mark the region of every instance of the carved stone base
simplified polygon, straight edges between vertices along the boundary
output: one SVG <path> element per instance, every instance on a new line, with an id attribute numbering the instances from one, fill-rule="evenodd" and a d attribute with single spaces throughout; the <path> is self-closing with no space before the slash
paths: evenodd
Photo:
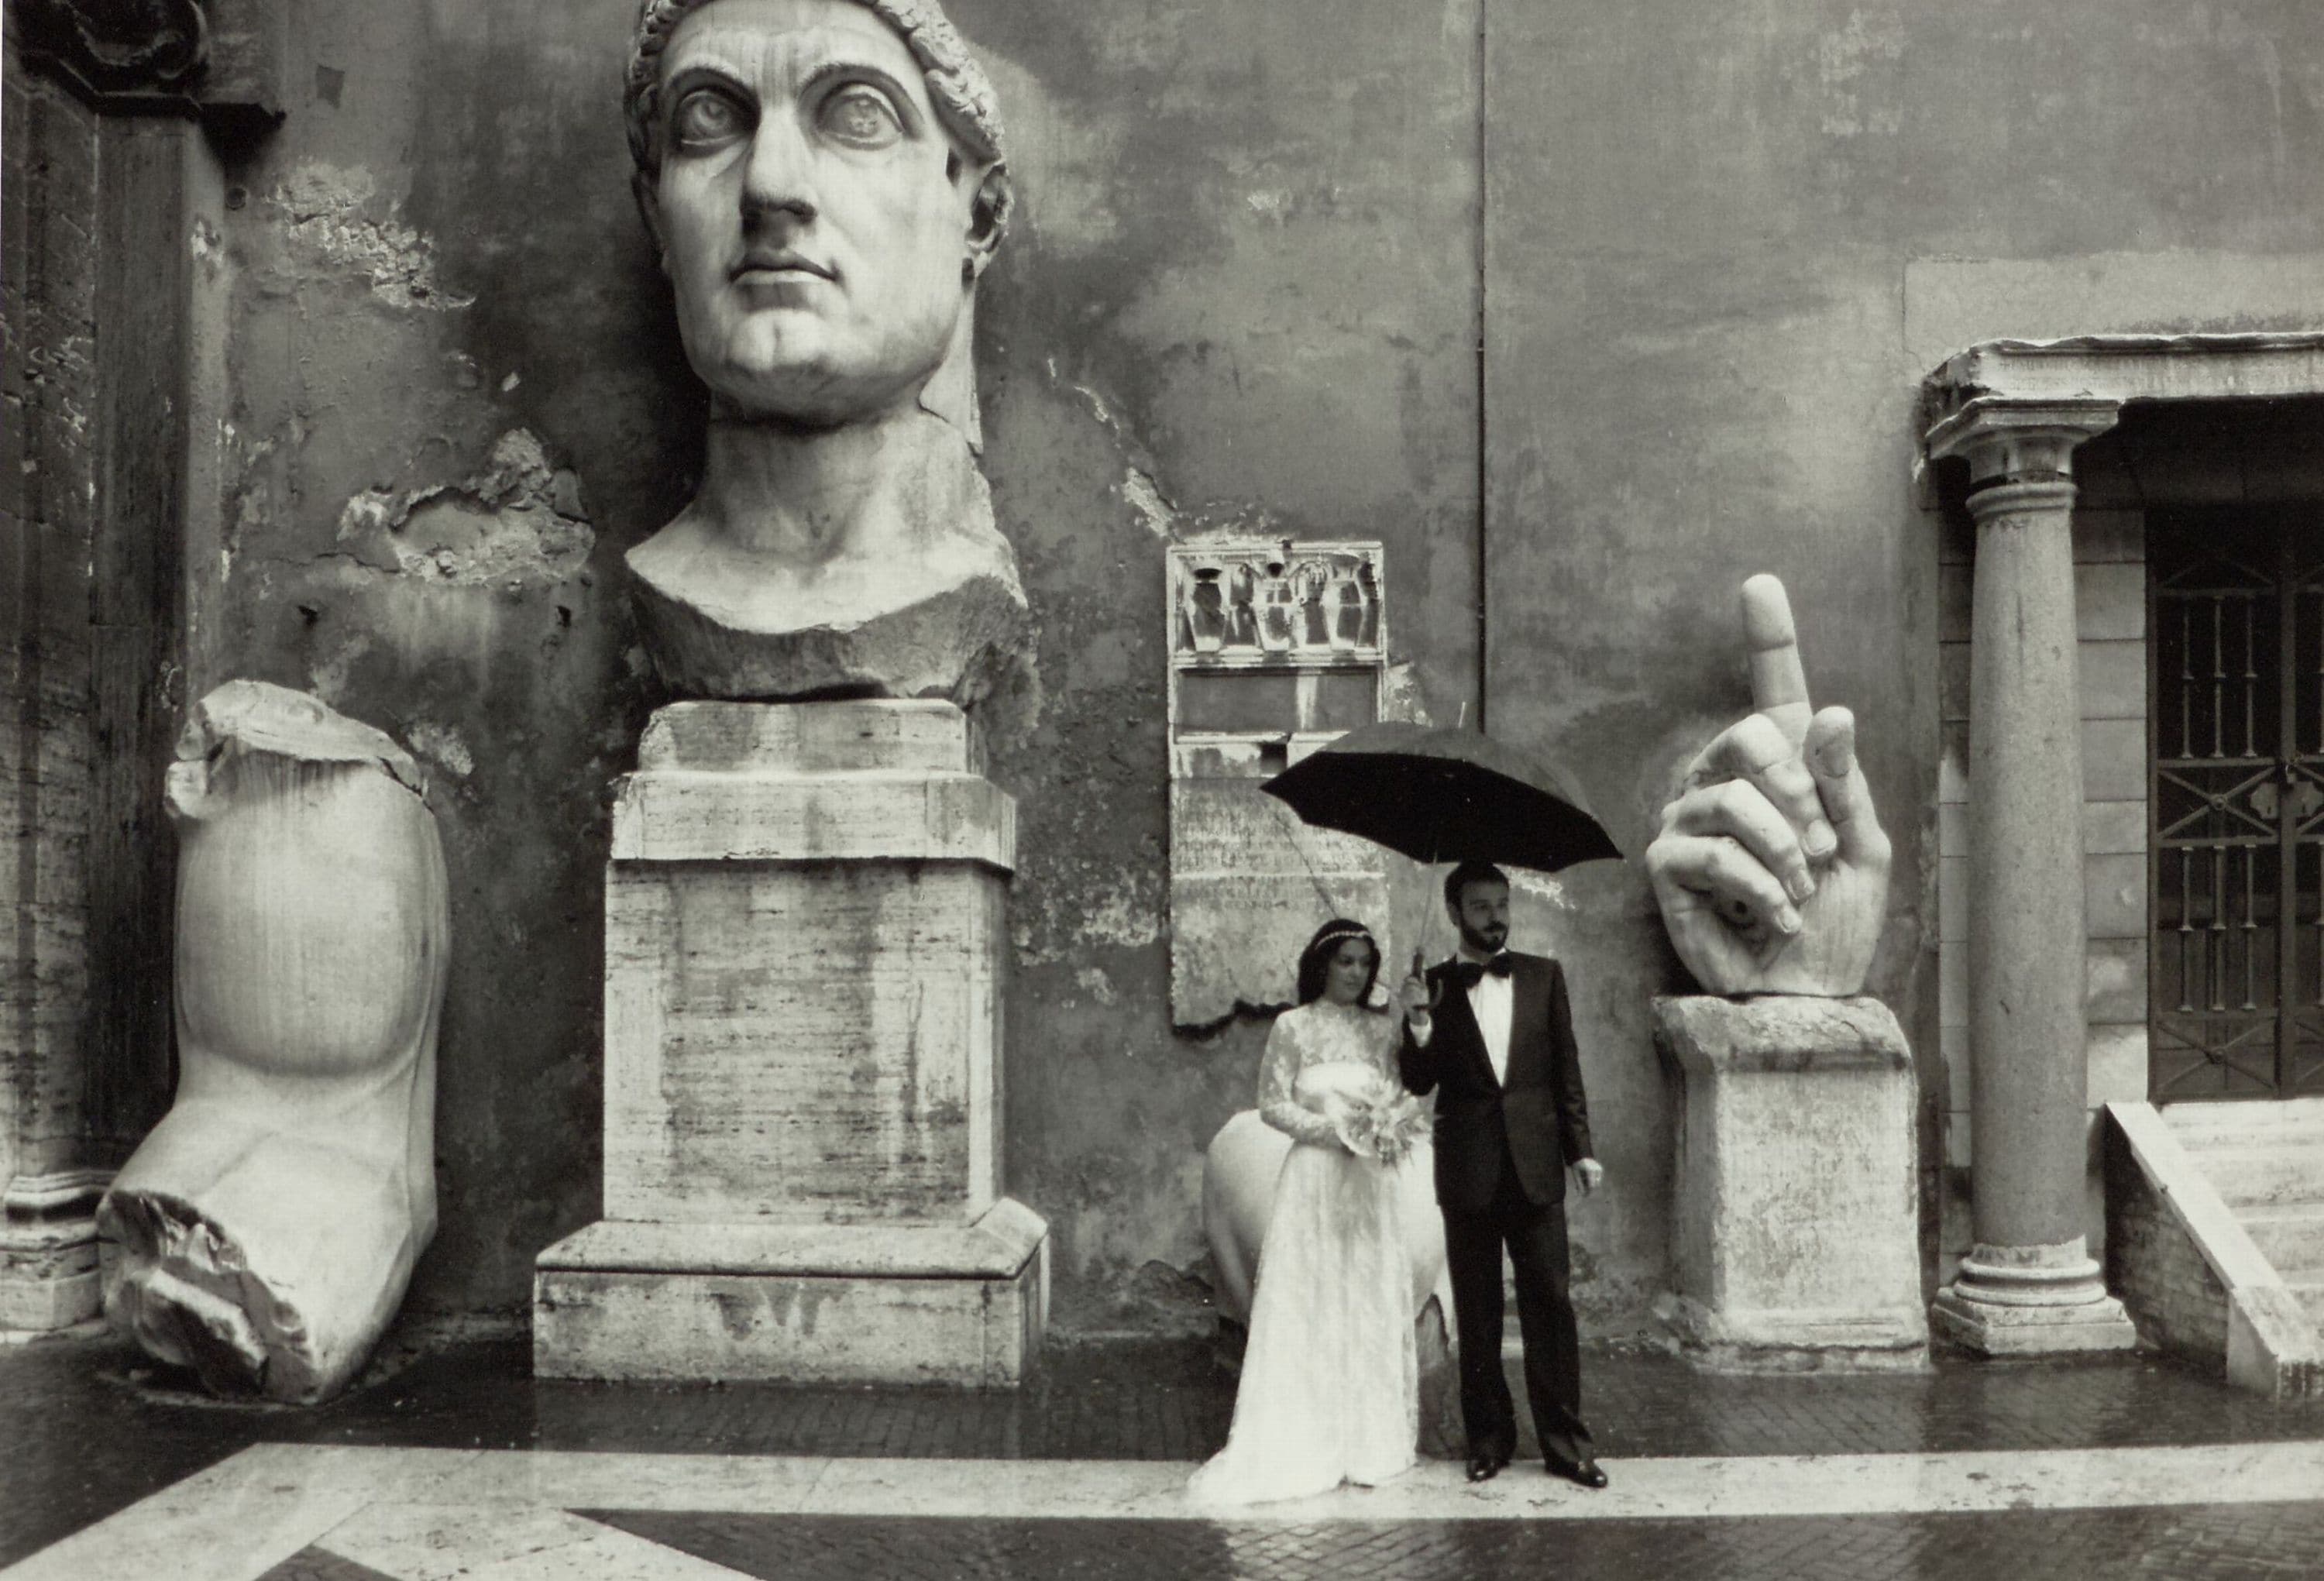
<path id="1" fill-rule="evenodd" d="M 109 1171 L 88 1170 L 17 1178 L 0 1197 L 0 1336 L 14 1337 L 53 1333 L 94 1321 L 102 1312 L 100 1243 L 93 1214 L 110 1178 Z"/>
<path id="2" fill-rule="evenodd" d="M 2097 1265 L 2080 1238 L 2056 1245 L 2032 1247 L 1977 1246 L 1961 1263 L 1958 1280 L 1939 1293 L 1931 1314 L 1941 1336 L 1983 1356 L 2013 1356 L 2127 1349 L 2136 1347 L 2136 1333 L 2120 1301 L 2105 1291 Z"/>
<path id="3" fill-rule="evenodd" d="M 999 1388 L 1019 1383 L 1036 1357 L 1046 1324 L 1048 1278 L 1046 1224 L 1024 1205 L 1004 1198 L 971 1226 L 824 1227 L 600 1221 L 543 1251 L 535 1271 L 534 1373 L 542 1377 L 622 1380 L 755 1379 L 820 1383 L 905 1383 Z"/>
<path id="4" fill-rule="evenodd" d="M 1674 1291 L 1657 1309 L 1693 1357 L 1713 1367 L 1741 1370 L 1886 1369 L 1924 1365 L 1928 1333 L 1919 1280 L 1914 1142 L 1914 1089 L 1909 1049 L 1893 1014 L 1876 999 L 1768 996 L 1741 1001 L 1712 997 L 1657 998 L 1654 1007 L 1657 1042 L 1684 1081 L 1674 1184 Z"/>
<path id="5" fill-rule="evenodd" d="M 537 1264 L 536 1354 L 543 1375 L 1009 1384 L 1019 1380 L 1045 1326 L 1045 1226 L 1001 1192 L 1000 1038 L 1015 806 L 978 772 L 967 718 L 943 702 L 868 701 L 791 704 L 684 703 L 658 712 L 616 795 L 606 903 L 604 1220 L 549 1249 Z"/>

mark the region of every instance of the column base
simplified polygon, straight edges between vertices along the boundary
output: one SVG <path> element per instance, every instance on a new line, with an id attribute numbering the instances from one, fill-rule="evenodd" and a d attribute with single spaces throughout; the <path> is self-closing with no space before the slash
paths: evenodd
<path id="1" fill-rule="evenodd" d="M 111 1171 L 91 1170 L 17 1178 L 0 1199 L 0 1337 L 14 1338 L 57 1333 L 96 1322 L 103 1312 L 100 1247 L 94 1211 L 111 1178 Z"/>
<path id="2" fill-rule="evenodd" d="M 2098 1265 L 2079 1238 L 2052 1246 L 2000 1247 L 1979 1245 L 1961 1263 L 1958 1280 L 1939 1293 L 1931 1312 L 1940 1335 L 1981 1355 L 1996 1356 L 2034 1356 L 2131 1349 L 2138 1337 L 2120 1301 L 2105 1291 Z"/>
<path id="3" fill-rule="evenodd" d="M 1927 1320 L 1918 1305 L 1883 1312 L 1858 1310 L 1718 1310 L 1687 1295 L 1668 1294 L 1655 1302 L 1655 1312 L 1679 1344 L 1685 1359 L 1702 1370 L 1723 1373 L 1899 1372 L 1924 1370 L 1929 1365 Z"/>
<path id="4" fill-rule="evenodd" d="M 1024 1205 L 1004 1198 L 972 1225 L 771 1225 L 604 1220 L 548 1247 L 536 1261 L 533 1332 L 536 1377 L 621 1381 L 761 1380 L 802 1383 L 1013 1387 L 1022 1382 L 1038 1355 L 1047 1316 L 1047 1245 L 1045 1221 Z"/>

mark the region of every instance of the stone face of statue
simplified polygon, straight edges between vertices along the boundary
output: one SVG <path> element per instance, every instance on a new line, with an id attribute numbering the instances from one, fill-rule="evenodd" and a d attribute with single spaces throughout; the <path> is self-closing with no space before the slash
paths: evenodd
<path id="1" fill-rule="evenodd" d="M 931 0 L 644 0 L 628 97 L 641 207 L 672 286 L 687 359 L 714 395 L 701 488 L 678 516 L 628 554 L 644 644 L 665 684 L 680 695 L 758 700 L 880 696 L 942 697 L 969 706 L 997 690 L 1024 657 L 1030 630 L 1024 593 L 973 453 L 977 431 L 970 341 L 973 291 L 1000 238 L 1010 196 L 989 86 Z"/>
<path id="2" fill-rule="evenodd" d="M 854 0 L 714 0 L 681 21 L 662 57 L 658 130 L 659 177 L 649 188 L 647 210 L 672 286 L 687 356 L 715 398 L 719 415 L 824 427 L 864 419 L 913 400 L 943 363 L 971 287 L 998 240 L 977 161 L 954 142 L 934 109 L 921 69 L 903 41 L 881 16 Z"/>

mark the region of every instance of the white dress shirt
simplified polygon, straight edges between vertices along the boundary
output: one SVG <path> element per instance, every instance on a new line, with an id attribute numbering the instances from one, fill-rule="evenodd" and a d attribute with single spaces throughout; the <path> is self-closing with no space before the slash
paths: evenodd
<path id="1" fill-rule="evenodd" d="M 1474 1018 L 1482 1036 L 1497 1084 L 1506 1085 L 1513 1015 L 1513 975 L 1498 975 L 1487 971 L 1466 991 Z"/>

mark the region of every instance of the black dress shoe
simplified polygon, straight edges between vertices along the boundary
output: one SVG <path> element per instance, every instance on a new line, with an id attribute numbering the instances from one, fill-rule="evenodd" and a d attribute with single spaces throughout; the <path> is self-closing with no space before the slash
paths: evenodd
<path id="1" fill-rule="evenodd" d="M 1491 1479 L 1509 1463 L 1508 1455 L 1486 1453 L 1471 1456 L 1467 1464 L 1467 1478 L 1471 1483 L 1481 1483 Z"/>
<path id="2" fill-rule="evenodd" d="M 1548 1469 L 1552 1475 L 1563 1477 L 1588 1489 L 1601 1489 L 1608 1485 L 1607 1475 L 1593 1459 L 1586 1458 L 1574 1464 L 1548 1463 Z"/>

